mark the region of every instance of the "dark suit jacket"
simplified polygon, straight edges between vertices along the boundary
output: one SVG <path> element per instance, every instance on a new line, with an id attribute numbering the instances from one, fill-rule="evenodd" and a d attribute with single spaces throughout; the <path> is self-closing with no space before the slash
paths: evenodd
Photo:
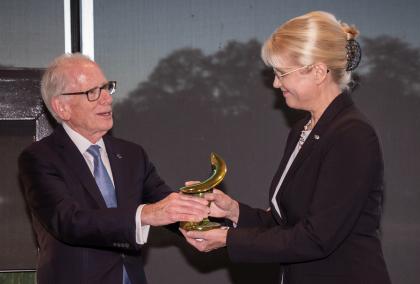
<path id="1" fill-rule="evenodd" d="M 288 172 L 276 197 L 283 217 L 277 213 L 271 203 L 271 211 L 265 211 L 251 208 L 241 203 L 238 228 L 229 230 L 227 242 L 228 251 L 232 260 L 243 262 L 276 262 L 284 264 L 284 284 L 327 284 L 390 283 L 378 235 L 383 195 L 383 160 L 378 137 L 371 126 L 356 108 L 348 94 L 340 94 L 328 107 L 307 139 Z M 301 130 L 310 117 L 308 115 L 292 129 L 289 135 L 284 155 L 270 189 L 270 200 L 299 138 Z"/>
<path id="2" fill-rule="evenodd" d="M 107 135 L 103 137 L 112 170 L 118 204 L 118 208 L 107 208 L 94 179 L 83 157 L 60 125 L 51 135 L 33 144 L 23 151 L 19 159 L 19 170 L 29 208 L 33 216 L 33 225 L 39 247 L 37 270 L 38 284 L 87 283 L 115 284 L 122 282 L 122 269 L 123 263 L 133 284 L 147 282 L 143 269 L 140 246 L 135 242 L 135 213 L 139 204 L 156 202 L 172 192 L 159 176 L 143 149 L 139 146 Z"/>

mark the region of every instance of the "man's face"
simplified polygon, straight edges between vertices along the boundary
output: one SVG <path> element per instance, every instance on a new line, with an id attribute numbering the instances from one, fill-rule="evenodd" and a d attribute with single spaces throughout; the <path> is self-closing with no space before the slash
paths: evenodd
<path id="1" fill-rule="evenodd" d="M 112 128 L 113 124 L 112 113 L 112 98 L 107 90 L 102 90 L 101 94 L 98 100 L 94 101 L 88 101 L 87 96 L 83 95 L 60 96 L 61 102 L 67 113 L 63 120 L 74 130 L 92 142 L 95 143 Z M 76 63 L 62 68 L 66 68 L 67 80 L 64 92 L 66 93 L 87 91 L 93 88 L 102 86 L 107 80 L 98 65 L 92 62 L 86 61 L 81 61 Z"/>

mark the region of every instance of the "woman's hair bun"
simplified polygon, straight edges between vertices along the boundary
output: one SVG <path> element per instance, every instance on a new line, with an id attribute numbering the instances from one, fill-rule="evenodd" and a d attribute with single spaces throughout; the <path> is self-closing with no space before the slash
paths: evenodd
<path id="1" fill-rule="evenodd" d="M 355 26 L 349 26 L 348 24 L 341 22 L 340 23 L 340 24 L 343 30 L 346 34 L 347 36 L 347 40 L 355 39 L 359 34 L 359 32 Z"/>

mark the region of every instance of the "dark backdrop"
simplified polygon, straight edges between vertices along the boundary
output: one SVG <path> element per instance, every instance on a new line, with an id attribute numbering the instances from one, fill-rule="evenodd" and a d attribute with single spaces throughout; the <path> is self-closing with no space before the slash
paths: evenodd
<path id="1" fill-rule="evenodd" d="M 148 80 L 143 82 L 124 99 L 116 102 L 114 135 L 142 144 L 147 150 L 161 174 L 172 187 L 179 188 L 187 180 L 205 179 L 209 174 L 209 155 L 213 150 L 223 156 L 228 166 L 228 175 L 220 188 L 230 195 L 253 206 L 264 208 L 268 206 L 268 187 L 272 176 L 280 160 L 289 128 L 302 114 L 286 108 L 280 93 L 271 87 L 273 73 L 264 66 L 259 58 L 260 43 L 256 40 L 245 42 L 230 41 L 222 50 L 205 56 L 200 50 L 186 48 L 175 51 L 162 59 L 153 71 Z M 362 68 L 354 75 L 353 94 L 354 100 L 367 115 L 375 126 L 381 138 L 385 160 L 386 182 L 386 196 L 382 229 L 384 251 L 391 275 L 395 283 L 417 283 L 419 278 L 416 268 L 419 261 L 419 191 L 420 180 L 417 173 L 420 165 L 418 153 L 420 118 L 417 112 L 420 106 L 419 88 L 420 50 L 397 38 L 383 36 L 374 38 L 363 38 L 364 62 Z M 204 283 L 253 283 L 257 274 L 262 283 L 273 283 L 277 276 L 277 265 L 259 265 L 231 264 L 224 249 L 208 254 L 197 253 L 179 237 L 163 229 L 152 229 L 146 257 L 146 267 L 151 283 L 193 283 L 197 281 Z M 1 126 L 0 144 L 3 159 L 0 164 L 3 180 L 0 201 L 2 224 L 2 239 L 5 246 L 0 257 L 1 269 L 12 269 L 10 263 L 26 263 L 15 268 L 20 269 L 33 269 L 33 257 L 32 240 L 27 226 L 26 215 L 16 178 L 16 165 L 12 162 L 22 148 L 33 140 L 33 124 L 2 121 Z"/>

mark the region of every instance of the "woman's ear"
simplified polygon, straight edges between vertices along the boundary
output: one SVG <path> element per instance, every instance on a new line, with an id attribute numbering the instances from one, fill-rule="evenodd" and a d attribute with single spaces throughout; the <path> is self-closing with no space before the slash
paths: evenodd
<path id="1" fill-rule="evenodd" d="M 328 66 L 326 64 L 322 63 L 318 63 L 313 66 L 315 73 L 315 79 L 317 84 L 320 84 L 324 82 L 329 72 Z"/>
<path id="2" fill-rule="evenodd" d="M 68 104 L 65 103 L 62 99 L 57 96 L 53 96 L 51 99 L 51 105 L 52 109 L 57 116 L 62 120 L 64 121 L 68 121 L 70 119 L 70 115 L 71 113 Z"/>

